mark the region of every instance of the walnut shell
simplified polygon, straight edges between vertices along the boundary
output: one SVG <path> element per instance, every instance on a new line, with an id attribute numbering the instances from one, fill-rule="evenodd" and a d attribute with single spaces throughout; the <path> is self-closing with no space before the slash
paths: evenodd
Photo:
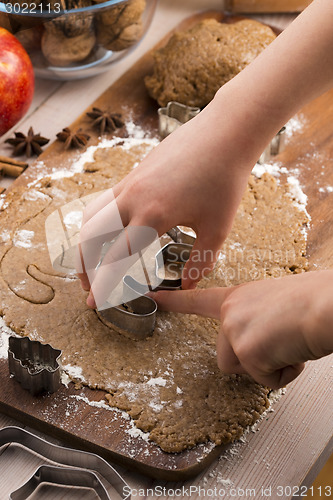
<path id="1" fill-rule="evenodd" d="M 16 37 L 24 47 L 28 53 L 35 51 L 40 50 L 41 46 L 41 42 L 42 36 L 44 30 L 43 26 L 39 26 L 32 29 L 25 29 L 15 34 Z"/>
<path id="2" fill-rule="evenodd" d="M 70 14 L 66 14 L 56 18 L 46 24 L 46 27 L 49 31 L 61 29 L 66 37 L 73 38 L 84 33 L 92 28 L 93 22 L 93 13 L 80 13 L 76 14 L 72 13 Z M 66 0 L 66 7 L 68 10 L 72 10 L 76 8 L 82 8 L 87 7 L 92 5 L 91 0 Z"/>
<path id="3" fill-rule="evenodd" d="M 117 52 L 126 49 L 130 47 L 139 40 L 142 35 L 143 31 L 143 27 L 142 22 L 140 22 L 126 27 L 117 37 L 110 42 L 109 39 L 109 30 L 105 27 L 98 31 L 98 42 L 102 45 L 109 50 L 115 51 Z"/>
<path id="4" fill-rule="evenodd" d="M 124 5 L 116 6 L 98 15 L 96 25 L 98 43 L 99 43 L 108 50 L 119 51 L 123 50 L 129 47 L 139 40 L 142 35 L 143 30 L 142 21 L 142 15 L 146 6 L 146 0 L 130 0 Z M 100 2 L 95 0 L 95 4 Z"/>
<path id="5" fill-rule="evenodd" d="M 96 39 L 94 32 L 91 30 L 87 30 L 77 36 L 69 38 L 63 32 L 61 28 L 55 31 L 53 25 L 52 29 L 46 29 L 42 38 L 42 52 L 51 65 L 62 67 L 69 66 L 70 64 L 79 62 L 88 57 L 95 45 Z"/>

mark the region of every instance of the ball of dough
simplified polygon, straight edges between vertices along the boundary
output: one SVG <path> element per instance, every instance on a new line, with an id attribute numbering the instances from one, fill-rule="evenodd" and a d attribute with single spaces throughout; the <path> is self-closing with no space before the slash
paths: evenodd
<path id="1" fill-rule="evenodd" d="M 164 106 L 170 101 L 177 101 L 190 106 L 204 107 L 211 101 L 218 89 L 232 78 L 257 57 L 276 37 L 271 28 L 253 20 L 244 20 L 231 24 L 221 23 L 213 19 L 208 19 L 199 23 L 187 31 L 174 34 L 169 41 L 166 46 L 156 51 L 154 55 L 154 71 L 152 75 L 145 78 L 145 83 L 150 95 L 158 102 L 160 106 Z"/>

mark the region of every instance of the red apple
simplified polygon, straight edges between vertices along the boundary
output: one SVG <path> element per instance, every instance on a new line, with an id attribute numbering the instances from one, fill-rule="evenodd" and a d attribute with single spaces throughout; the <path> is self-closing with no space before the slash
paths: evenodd
<path id="1" fill-rule="evenodd" d="M 8 31 L 0 27 L 0 136 L 2 135 L 12 127 L 22 118 L 29 108 L 32 101 L 34 90 L 34 74 L 32 65 L 29 56 L 19 41 Z"/>

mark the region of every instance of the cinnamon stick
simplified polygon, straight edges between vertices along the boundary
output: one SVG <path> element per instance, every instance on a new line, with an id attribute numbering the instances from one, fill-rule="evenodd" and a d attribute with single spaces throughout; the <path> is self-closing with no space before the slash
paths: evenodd
<path id="1" fill-rule="evenodd" d="M 13 165 L 5 164 L 0 162 L 0 171 L 3 176 L 13 177 L 16 178 L 23 173 L 24 169 L 22 167 Z"/>
<path id="2" fill-rule="evenodd" d="M 12 177 L 16 178 L 17 177 L 22 174 L 25 169 L 27 168 L 28 164 L 18 160 L 13 160 L 15 159 L 5 157 L 0 155 L 0 175 Z"/>
<path id="3" fill-rule="evenodd" d="M 3 163 L 16 166 L 20 166 L 24 169 L 29 165 L 25 162 L 20 161 L 15 159 L 3 156 L 0 155 L 0 163 Z"/>

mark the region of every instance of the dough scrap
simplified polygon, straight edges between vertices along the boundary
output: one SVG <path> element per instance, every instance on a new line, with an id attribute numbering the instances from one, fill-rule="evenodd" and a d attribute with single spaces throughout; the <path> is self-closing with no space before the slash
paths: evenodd
<path id="1" fill-rule="evenodd" d="M 151 97 L 158 101 L 160 106 L 166 106 L 169 101 L 176 101 L 189 106 L 203 107 L 211 101 L 219 88 L 231 79 L 256 58 L 276 37 L 271 28 L 253 20 L 244 20 L 231 24 L 221 23 L 213 19 L 206 19 L 187 31 L 175 33 L 165 47 L 157 50 L 154 54 L 154 73 L 145 78 L 145 83 Z"/>
<path id="2" fill-rule="evenodd" d="M 126 411 L 143 431 L 166 452 L 178 452 L 204 442 L 227 443 L 240 437 L 246 428 L 256 422 L 268 406 L 268 389 L 255 382 L 248 376 L 222 374 L 217 367 L 215 345 L 218 322 L 211 319 L 172 313 L 158 313 L 157 326 L 153 336 L 140 342 L 130 340 L 107 328 L 85 304 L 86 293 L 82 291 L 78 280 L 55 271 L 51 265 L 46 246 L 44 225 L 46 217 L 56 209 L 73 200 L 112 186 L 131 170 L 134 164 L 145 155 L 144 146 L 126 150 L 121 145 L 108 149 L 98 150 L 95 154 L 95 162 L 85 165 L 85 171 L 69 178 L 55 179 L 46 178 L 29 188 L 17 187 L 8 194 L 0 214 L 0 313 L 10 327 L 20 334 L 49 343 L 63 351 L 62 364 L 81 368 L 85 383 L 92 388 L 106 389 L 109 404 Z M 251 177 L 231 233 L 223 247 L 217 268 L 213 276 L 202 281 L 200 286 L 233 285 L 247 280 L 300 272 L 306 269 L 305 248 L 306 244 L 302 229 L 307 220 L 306 214 L 295 207 L 286 185 L 278 185 L 274 178 L 266 174 L 260 179 Z"/>

